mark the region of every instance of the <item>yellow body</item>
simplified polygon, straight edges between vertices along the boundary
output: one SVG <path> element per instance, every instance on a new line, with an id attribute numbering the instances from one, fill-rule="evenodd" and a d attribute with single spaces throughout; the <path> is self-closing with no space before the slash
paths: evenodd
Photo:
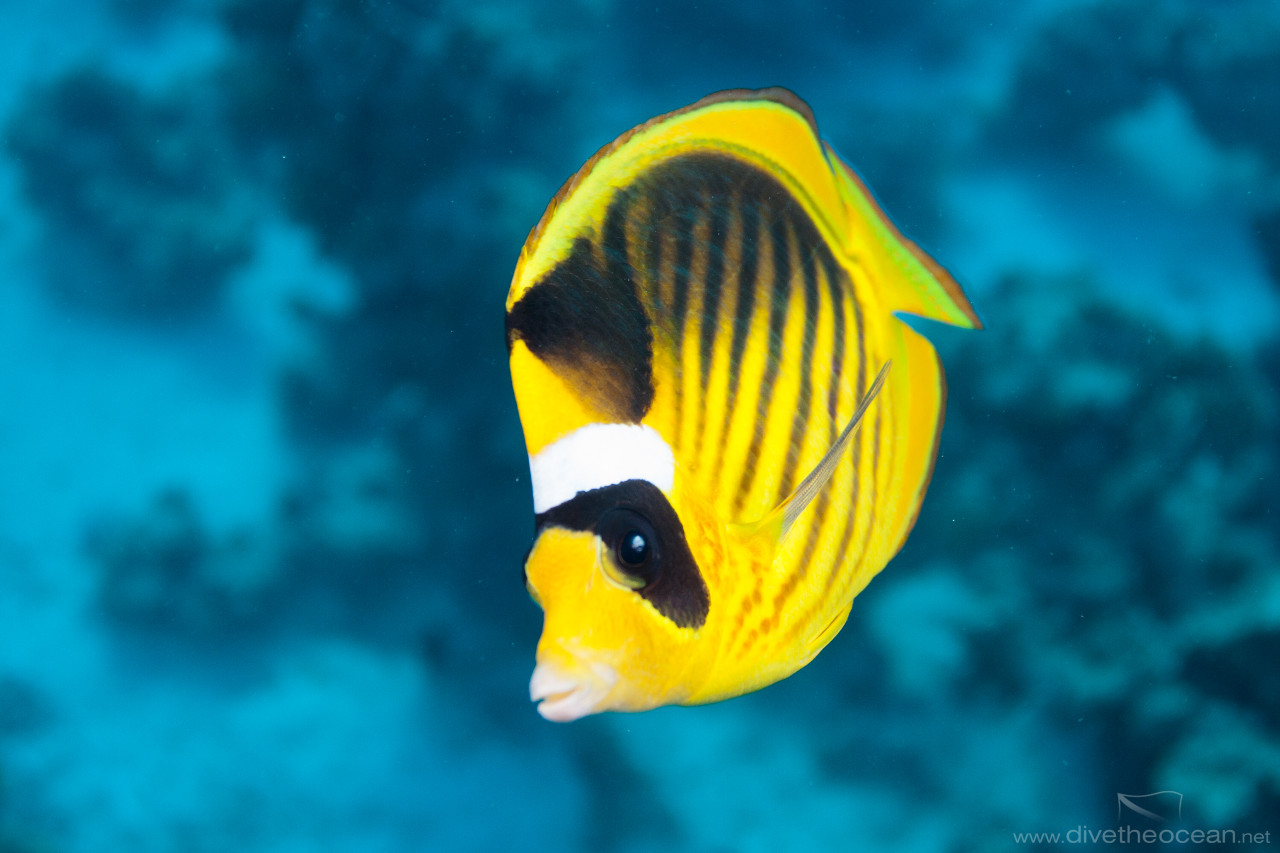
<path id="1" fill-rule="evenodd" d="M 639 126 L 599 152 L 560 190 L 523 248 L 506 305 L 512 377 L 539 500 L 539 535 L 526 563 L 527 584 L 546 614 L 532 689 L 546 717 L 569 720 L 587 713 L 714 701 L 760 688 L 804 667 L 841 628 L 856 595 L 900 548 L 914 522 L 931 473 L 946 399 L 942 372 L 932 346 L 893 314 L 905 312 L 975 328 L 978 318 L 952 279 L 890 224 L 856 176 L 821 142 L 808 107 L 785 89 L 723 92 Z M 678 519 L 655 535 L 670 546 L 682 537 L 698 574 L 647 588 L 619 562 L 618 551 L 575 506 L 612 507 L 616 478 L 637 479 L 614 471 L 657 471 L 645 501 L 666 501 Z M 784 525 L 777 510 L 830 453 L 864 397 L 871 401 L 856 431 L 824 470 L 820 487 Z M 886 383 L 873 398 L 872 379 L 890 361 Z"/>

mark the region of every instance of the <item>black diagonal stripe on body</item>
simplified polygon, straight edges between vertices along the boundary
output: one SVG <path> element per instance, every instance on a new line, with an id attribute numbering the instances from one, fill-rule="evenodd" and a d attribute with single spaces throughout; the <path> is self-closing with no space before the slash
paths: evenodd
<path id="1" fill-rule="evenodd" d="M 813 255 L 817 244 L 802 240 L 801 244 L 802 258 L 804 313 L 803 336 L 799 369 L 800 386 L 779 492 L 780 500 L 790 495 L 798 475 L 797 470 L 806 432 L 811 415 L 813 358 L 815 345 L 819 296 L 816 267 Z M 815 232 L 812 237 L 815 241 L 819 238 Z"/>
<path id="2" fill-rule="evenodd" d="M 861 497 L 860 493 L 862 476 L 862 451 L 867 430 L 860 428 L 859 435 L 855 438 L 852 492 L 847 524 L 839 545 L 833 567 L 825 583 L 824 594 L 829 594 L 837 579 L 843 574 L 843 567 L 848 556 L 848 552 L 856 526 L 857 508 Z M 850 295 L 855 321 L 857 370 L 855 392 L 855 407 L 861 400 L 866 391 L 866 355 L 864 322 L 862 310 L 856 289 L 850 288 Z"/>
<path id="3" fill-rule="evenodd" d="M 728 228 L 730 197 L 712 195 L 708 199 L 710 210 L 709 231 L 706 244 L 700 248 L 706 253 L 705 278 L 703 285 L 703 302 L 700 320 L 699 350 L 700 392 L 704 400 L 708 390 L 715 340 L 721 326 L 719 315 L 725 264 L 725 250 L 728 237 Z M 698 408 L 697 423 L 694 435 L 693 458 L 700 457 L 706 426 L 706 405 Z"/>
<path id="4" fill-rule="evenodd" d="M 679 442 L 683 403 L 683 360 L 680 355 L 683 347 L 685 324 L 688 309 L 690 280 L 694 251 L 694 233 L 701 213 L 695 206 L 680 210 L 677 219 L 675 256 L 673 273 L 672 328 L 675 351 L 674 402 L 675 434 Z"/>
<path id="5" fill-rule="evenodd" d="M 752 327 L 758 262 L 759 200 L 744 196 L 741 202 L 740 229 L 740 262 L 737 280 L 737 299 L 734 313 L 729 362 L 729 380 L 722 434 L 727 440 L 736 408 L 741 378 L 743 358 Z M 725 441 L 721 442 L 717 450 L 713 471 L 713 482 L 718 482 L 723 465 Z"/>
<path id="6" fill-rule="evenodd" d="M 748 451 L 744 476 L 735 497 L 734 512 L 741 511 L 752 488 L 760 468 L 759 457 L 763 445 L 773 392 L 781 364 L 781 351 L 788 309 L 791 272 L 790 261 L 791 236 L 787 217 L 778 215 L 769 223 L 773 272 L 769 311 L 769 331 L 765 369 L 760 385 L 754 433 Z"/>

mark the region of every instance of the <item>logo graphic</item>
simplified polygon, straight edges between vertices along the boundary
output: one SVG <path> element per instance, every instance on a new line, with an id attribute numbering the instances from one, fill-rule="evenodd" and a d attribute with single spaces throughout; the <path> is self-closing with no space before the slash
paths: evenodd
<path id="1" fill-rule="evenodd" d="M 1175 791 L 1160 791 L 1142 795 L 1117 793 L 1117 820 L 1121 817 L 1126 810 L 1133 812 L 1155 821 L 1166 822 L 1171 819 L 1180 820 L 1181 814 L 1183 795 Z"/>

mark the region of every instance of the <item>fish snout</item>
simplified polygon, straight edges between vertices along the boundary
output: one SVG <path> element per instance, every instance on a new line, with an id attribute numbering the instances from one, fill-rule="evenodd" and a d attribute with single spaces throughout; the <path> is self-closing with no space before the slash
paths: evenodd
<path id="1" fill-rule="evenodd" d="M 546 658 L 537 663 L 530 682 L 530 695 L 532 700 L 539 703 L 537 710 L 545 719 L 556 722 L 568 722 L 608 709 L 603 704 L 618 682 L 618 674 L 611 665 L 601 662 L 592 662 L 575 659 L 570 662 Z"/>

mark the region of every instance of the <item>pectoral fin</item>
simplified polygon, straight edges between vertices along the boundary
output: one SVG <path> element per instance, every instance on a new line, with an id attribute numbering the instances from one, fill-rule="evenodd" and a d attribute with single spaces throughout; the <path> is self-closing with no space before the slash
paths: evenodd
<path id="1" fill-rule="evenodd" d="M 744 526 L 754 535 L 770 531 L 773 535 L 773 541 L 781 541 L 814 498 L 826 487 L 851 443 L 869 406 L 883 386 L 892 362 L 888 360 L 880 370 L 841 434 L 822 459 L 791 493 L 771 511 L 757 522 Z"/>

